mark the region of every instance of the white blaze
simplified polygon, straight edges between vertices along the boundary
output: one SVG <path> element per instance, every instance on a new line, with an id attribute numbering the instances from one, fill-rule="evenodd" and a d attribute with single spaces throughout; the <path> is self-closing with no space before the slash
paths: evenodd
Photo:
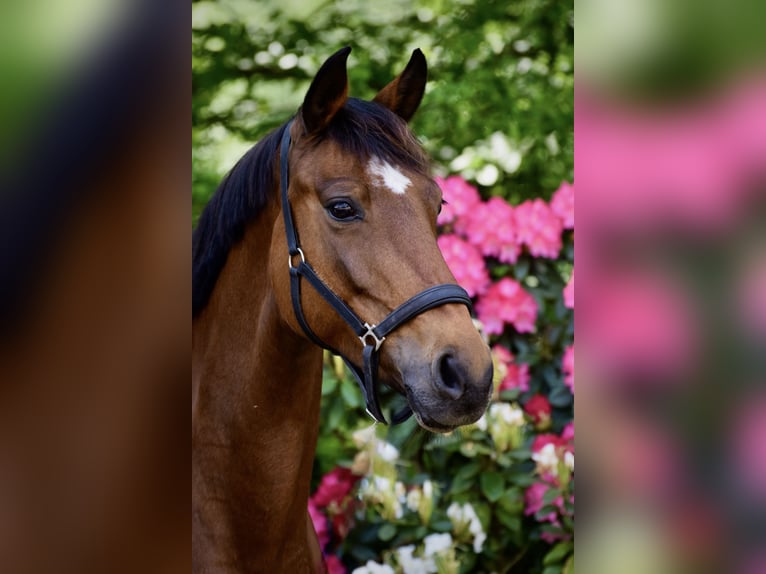
<path id="1" fill-rule="evenodd" d="M 376 157 L 369 162 L 368 168 L 370 172 L 375 178 L 380 180 L 387 187 L 393 192 L 397 194 L 404 194 L 411 181 L 409 178 L 387 162 L 383 161 Z"/>

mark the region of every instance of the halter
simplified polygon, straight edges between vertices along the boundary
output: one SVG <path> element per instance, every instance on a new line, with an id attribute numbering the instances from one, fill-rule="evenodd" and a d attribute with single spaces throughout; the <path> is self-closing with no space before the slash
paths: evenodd
<path id="1" fill-rule="evenodd" d="M 292 306 L 297 319 L 304 333 L 317 345 L 340 356 L 352 372 L 364 395 L 368 414 L 377 421 L 386 424 L 386 420 L 380 408 L 376 385 L 380 349 L 389 334 L 401 325 L 422 313 L 435 307 L 452 303 L 464 304 L 472 310 L 472 303 L 466 291 L 456 284 L 442 284 L 425 289 L 396 308 L 377 325 L 363 321 L 349 306 L 322 281 L 308 262 L 299 244 L 298 236 L 293 221 L 288 196 L 288 155 L 291 142 L 290 131 L 292 120 L 286 126 L 281 143 L 280 170 L 281 200 L 289 253 L 288 262 L 290 277 Z M 351 328 L 360 340 L 363 348 L 363 366 L 360 370 L 347 358 L 324 342 L 314 333 L 305 320 L 301 303 L 301 277 L 305 278 L 308 282 L 335 310 Z M 392 417 L 392 424 L 398 424 L 411 416 L 412 412 L 408 406 Z"/>

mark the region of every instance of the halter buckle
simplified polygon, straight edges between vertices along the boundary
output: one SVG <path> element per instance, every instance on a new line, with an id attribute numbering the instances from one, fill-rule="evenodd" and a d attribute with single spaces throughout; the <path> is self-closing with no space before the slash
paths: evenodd
<path id="1" fill-rule="evenodd" d="M 387 337 L 378 338 L 374 331 L 375 325 L 371 325 L 367 323 L 364 323 L 364 326 L 367 330 L 363 335 L 359 336 L 363 346 L 364 347 L 368 346 L 367 337 L 371 336 L 374 340 L 375 344 L 375 351 L 377 351 L 385 340 Z"/>
<path id="2" fill-rule="evenodd" d="M 290 270 L 294 269 L 292 262 L 293 262 L 293 257 L 296 255 L 300 255 L 301 262 L 305 264 L 305 256 L 303 252 L 300 247 L 296 247 L 296 253 L 292 253 L 288 255 L 288 265 Z"/>

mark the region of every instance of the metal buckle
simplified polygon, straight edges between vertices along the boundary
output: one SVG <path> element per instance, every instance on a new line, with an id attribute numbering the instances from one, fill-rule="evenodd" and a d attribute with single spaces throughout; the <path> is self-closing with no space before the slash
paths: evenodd
<path id="1" fill-rule="evenodd" d="M 303 263 L 305 263 L 305 256 L 303 252 L 300 247 L 297 248 L 297 254 L 300 255 L 301 261 Z M 292 261 L 295 254 L 289 254 L 288 257 L 288 263 L 289 269 L 293 269 Z"/>
<path id="2" fill-rule="evenodd" d="M 375 352 L 379 349 L 386 337 L 383 337 L 379 339 L 373 330 L 377 325 L 371 325 L 367 323 L 364 323 L 364 327 L 368 330 L 362 335 L 358 337 L 361 341 L 364 348 L 368 345 L 366 340 L 368 336 L 372 336 L 375 342 Z"/>

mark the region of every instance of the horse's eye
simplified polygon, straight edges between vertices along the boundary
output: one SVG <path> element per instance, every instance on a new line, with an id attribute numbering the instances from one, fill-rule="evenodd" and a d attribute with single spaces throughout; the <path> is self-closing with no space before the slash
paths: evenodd
<path id="1" fill-rule="evenodd" d="M 327 210 L 334 219 L 341 220 L 349 220 L 354 218 L 358 215 L 356 210 L 348 201 L 340 200 L 342 201 L 337 201 L 328 206 Z"/>

